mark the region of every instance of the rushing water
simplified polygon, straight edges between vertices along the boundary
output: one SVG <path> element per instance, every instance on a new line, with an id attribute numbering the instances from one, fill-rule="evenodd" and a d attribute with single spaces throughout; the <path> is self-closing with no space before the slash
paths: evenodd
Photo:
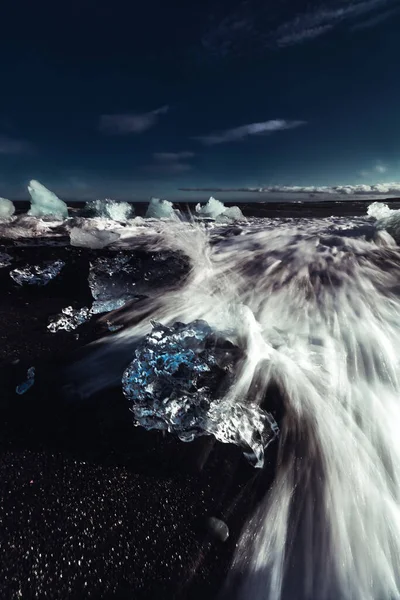
<path id="1" fill-rule="evenodd" d="M 126 246 L 140 245 L 154 251 L 179 251 L 188 257 L 192 268 L 182 283 L 167 290 L 154 290 L 149 298 L 134 305 L 120 317 L 126 328 L 95 348 L 88 360 L 97 377 L 87 379 L 87 361 L 76 368 L 86 375 L 81 392 L 88 394 L 113 382 L 115 356 L 131 356 L 137 343 L 150 331 L 150 319 L 166 324 L 202 319 L 244 351 L 233 383 L 225 392 L 224 400 L 231 403 L 248 401 L 268 404 L 268 389 L 272 383 L 279 388 L 283 411 L 275 480 L 242 531 L 225 589 L 226 598 L 241 600 L 393 600 L 400 597 L 400 392 L 399 369 L 400 335 L 400 250 L 391 237 L 376 228 L 370 219 L 293 220 L 259 220 L 233 227 L 208 227 L 187 223 L 164 223 L 143 235 L 131 236 Z"/>

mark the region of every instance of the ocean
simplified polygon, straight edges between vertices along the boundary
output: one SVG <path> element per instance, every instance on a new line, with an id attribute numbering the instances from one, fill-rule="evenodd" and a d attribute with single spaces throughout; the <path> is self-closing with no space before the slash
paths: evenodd
<path id="1" fill-rule="evenodd" d="M 127 598 L 269 600 L 392 600 L 400 597 L 400 406 L 399 351 L 400 327 L 400 201 L 374 205 L 370 201 L 291 204 L 226 204 L 221 213 L 190 211 L 188 206 L 153 205 L 153 218 L 145 218 L 145 205 L 134 205 L 136 216 L 125 214 L 121 206 L 111 206 L 119 221 L 102 212 L 88 216 L 83 205 L 74 205 L 67 220 L 26 216 L 21 206 L 14 217 L 0 223 L 0 375 L 2 382 L 0 441 L 1 500 L 0 505 L 0 597 L 5 598 Z"/>

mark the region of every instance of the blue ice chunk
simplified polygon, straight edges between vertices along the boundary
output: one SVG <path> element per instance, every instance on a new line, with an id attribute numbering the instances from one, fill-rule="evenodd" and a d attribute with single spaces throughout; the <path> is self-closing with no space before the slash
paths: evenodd
<path id="1" fill-rule="evenodd" d="M 136 349 L 133 361 L 124 372 L 122 382 L 124 395 L 130 400 L 135 423 L 149 430 L 156 429 L 174 433 L 181 441 L 189 442 L 202 435 L 213 435 L 222 443 L 234 443 L 242 448 L 246 457 L 256 467 L 263 467 L 265 449 L 275 438 L 280 430 L 272 416 L 254 403 L 233 401 L 222 391 L 234 383 L 235 366 L 239 355 L 239 349 L 231 345 L 218 343 L 218 338 L 206 322 L 198 320 L 188 324 L 176 323 L 172 328 L 152 321 L 153 329 Z"/>
<path id="2" fill-rule="evenodd" d="M 35 381 L 35 369 L 34 367 L 30 367 L 27 372 L 27 377 L 26 381 L 20 384 L 16 387 L 16 392 L 17 394 L 21 395 L 25 393 L 34 385 Z"/>

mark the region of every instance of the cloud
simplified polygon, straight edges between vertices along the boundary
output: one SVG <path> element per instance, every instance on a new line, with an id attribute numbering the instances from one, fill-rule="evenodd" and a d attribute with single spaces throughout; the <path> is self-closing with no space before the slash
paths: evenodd
<path id="1" fill-rule="evenodd" d="M 32 148 L 31 144 L 25 141 L 11 138 L 7 136 L 0 135 L 0 155 L 15 155 L 24 154 L 30 152 Z"/>
<path id="2" fill-rule="evenodd" d="M 268 134 L 279 131 L 295 128 L 307 123 L 304 121 L 290 121 L 278 119 L 268 121 L 249 124 L 235 128 L 213 133 L 203 136 L 199 136 L 192 138 L 206 145 L 213 145 L 225 143 L 242 140 L 247 137 L 255 135 Z"/>
<path id="3" fill-rule="evenodd" d="M 288 46 L 297 44 L 307 40 L 321 36 L 335 27 L 347 22 L 362 18 L 385 7 L 389 3 L 395 2 L 397 0 L 358 0 L 345 4 L 341 0 L 336 0 L 336 7 L 330 8 L 322 7 L 317 10 L 302 13 L 296 16 L 296 18 L 279 26 L 273 36 L 278 46 Z M 375 14 L 370 20 L 371 27 L 383 19 L 378 19 L 379 14 Z M 355 24 L 349 28 L 354 31 Z"/>
<path id="4" fill-rule="evenodd" d="M 179 152 L 157 152 L 153 154 L 154 162 L 153 164 L 147 165 L 144 168 L 145 171 L 155 174 L 164 175 L 172 175 L 179 174 L 190 171 L 193 167 L 187 161 L 195 156 L 195 153 L 188 151 L 183 151 Z"/>
<path id="5" fill-rule="evenodd" d="M 377 163 L 375 167 L 375 171 L 382 174 L 387 172 L 388 169 L 387 166 L 381 163 Z"/>
<path id="6" fill-rule="evenodd" d="M 100 123 L 99 127 L 102 132 L 115 135 L 138 134 L 145 132 L 156 125 L 159 119 L 160 115 L 166 114 L 169 110 L 169 106 L 164 106 L 155 110 L 145 113 L 118 114 L 116 115 L 102 115 L 100 119 Z"/>
<path id="7" fill-rule="evenodd" d="M 395 7 L 384 12 L 373 16 L 363 21 L 361 21 L 352 26 L 350 29 L 352 32 L 364 29 L 372 28 L 380 24 L 385 21 L 389 18 L 398 14 L 400 7 Z"/>
<path id="8" fill-rule="evenodd" d="M 400 195 L 400 182 L 390 182 L 371 185 L 362 184 L 356 185 L 320 186 L 268 186 L 264 187 L 226 188 L 182 188 L 182 191 L 213 192 L 243 192 L 267 194 L 297 194 L 339 196 L 359 196 Z"/>
<path id="9" fill-rule="evenodd" d="M 183 151 L 181 152 L 175 152 L 177 153 L 169 152 L 162 152 L 154 153 L 153 156 L 156 161 L 169 163 L 178 161 L 182 160 L 186 160 L 194 157 L 195 153 L 188 151 Z"/>

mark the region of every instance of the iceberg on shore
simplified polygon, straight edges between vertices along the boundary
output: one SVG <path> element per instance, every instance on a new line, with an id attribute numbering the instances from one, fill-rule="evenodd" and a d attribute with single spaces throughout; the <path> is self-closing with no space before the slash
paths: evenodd
<path id="1" fill-rule="evenodd" d="M 195 210 L 198 216 L 202 218 L 209 218 L 220 221 L 231 220 L 244 220 L 245 218 L 242 212 L 239 207 L 235 206 L 227 208 L 222 202 L 218 200 L 213 197 L 211 197 L 205 205 L 197 204 Z"/>
<path id="2" fill-rule="evenodd" d="M 0 219 L 8 219 L 12 217 L 14 215 L 15 211 L 15 207 L 13 203 L 9 200 L 4 198 L 0 198 Z"/>
<path id="3" fill-rule="evenodd" d="M 31 207 L 27 214 L 31 216 L 40 217 L 51 216 L 58 220 L 65 220 L 68 216 L 68 208 L 66 203 L 58 198 L 56 195 L 36 180 L 32 180 L 28 186 L 28 190 L 31 197 Z"/>

